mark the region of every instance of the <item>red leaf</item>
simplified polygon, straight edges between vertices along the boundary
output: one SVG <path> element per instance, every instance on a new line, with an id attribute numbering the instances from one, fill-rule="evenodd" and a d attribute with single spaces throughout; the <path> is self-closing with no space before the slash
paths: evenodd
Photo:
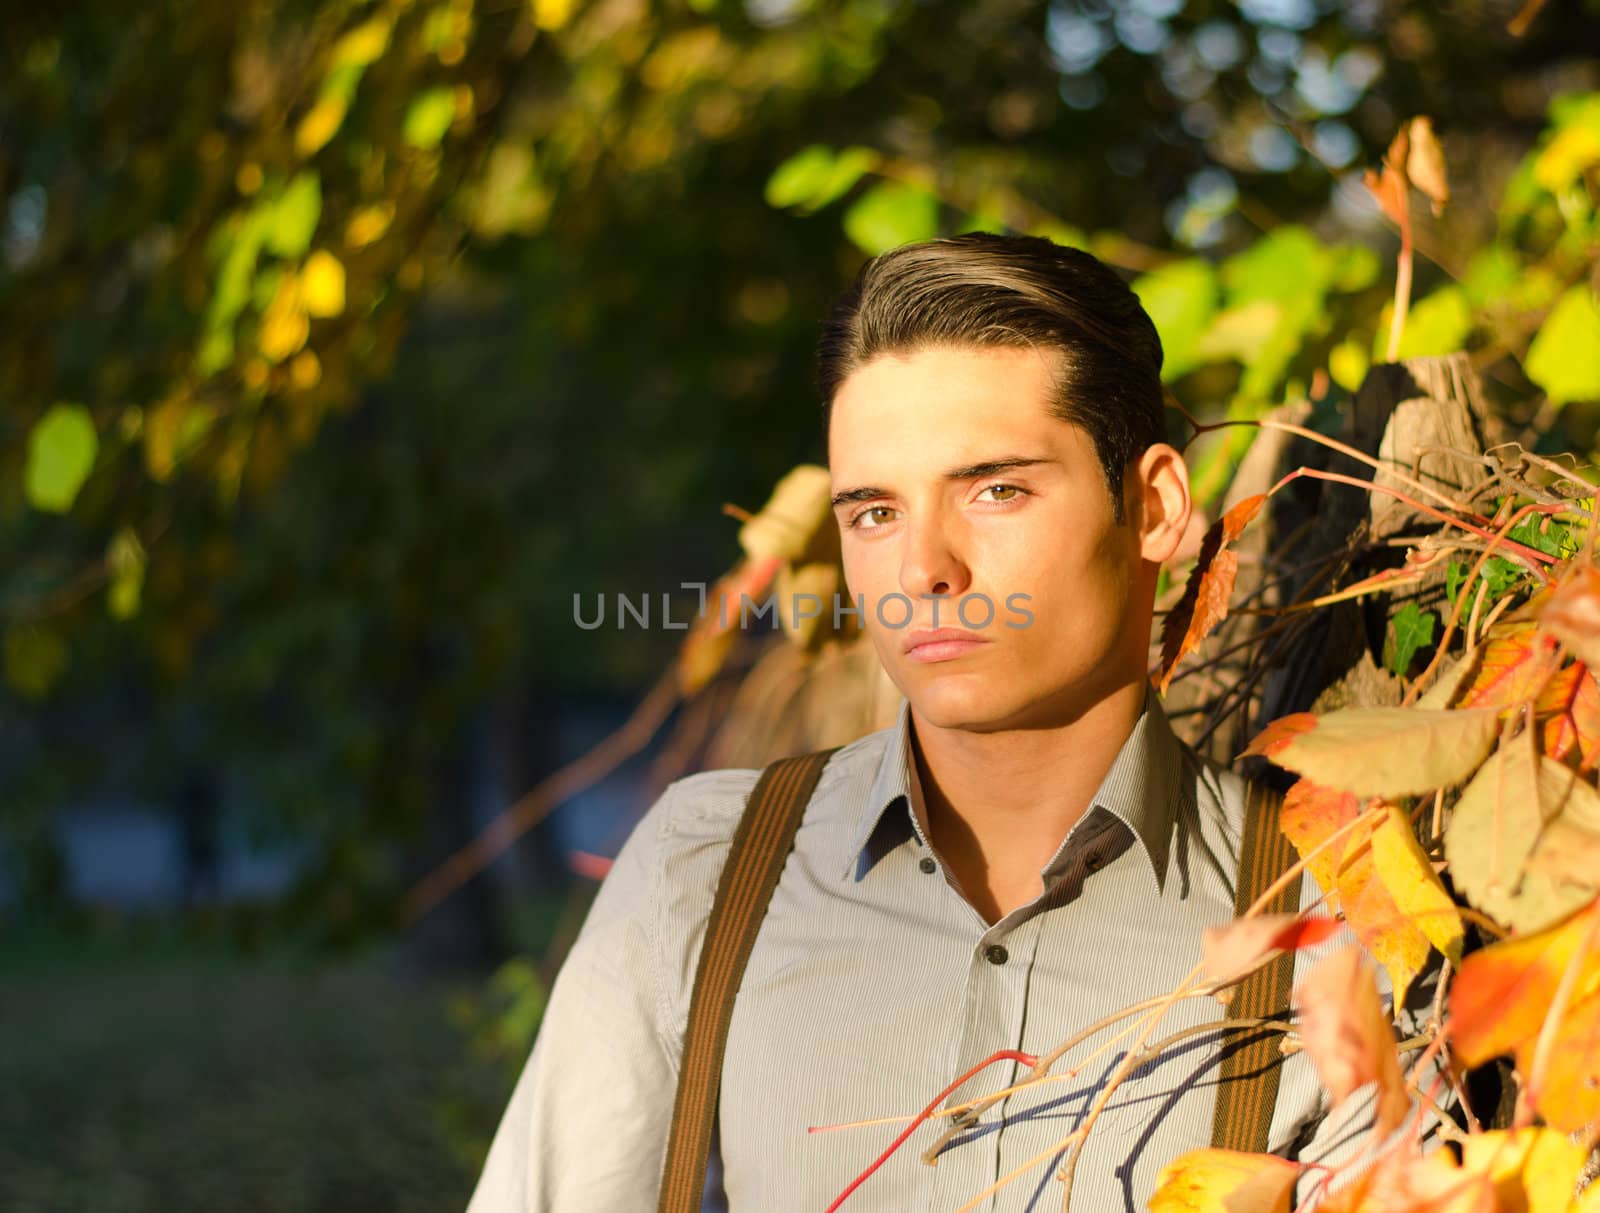
<path id="1" fill-rule="evenodd" d="M 1198 647 L 1200 643 L 1227 615 L 1237 570 L 1237 556 L 1227 549 L 1259 511 L 1266 498 L 1265 494 L 1257 494 L 1240 501 L 1207 530 L 1200 552 L 1181 599 L 1163 622 L 1160 691 L 1165 692 L 1181 659 Z"/>
<path id="2" fill-rule="evenodd" d="M 1523 622 L 1497 628 L 1486 643 L 1471 681 L 1458 695 L 1454 706 L 1458 708 L 1490 707 L 1508 709 L 1525 702 L 1536 694 L 1555 668 L 1558 644 L 1549 636 L 1541 633 L 1534 622 Z"/>
<path id="3" fill-rule="evenodd" d="M 1299 712 L 1282 717 L 1272 722 L 1254 738 L 1244 752 L 1245 756 L 1258 755 L 1270 758 L 1290 742 L 1295 736 L 1317 727 L 1318 719 L 1316 714 L 1309 712 Z"/>

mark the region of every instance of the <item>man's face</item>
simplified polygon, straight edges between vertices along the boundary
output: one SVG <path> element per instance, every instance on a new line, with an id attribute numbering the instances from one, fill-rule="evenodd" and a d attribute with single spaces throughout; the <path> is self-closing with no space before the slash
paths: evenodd
<path id="1" fill-rule="evenodd" d="M 988 731 L 1065 724 L 1145 671 L 1154 573 L 1137 485 L 1139 463 L 1130 464 L 1127 521 L 1118 525 L 1100 462 L 1087 432 L 1048 413 L 1056 355 L 1023 348 L 926 348 L 907 356 L 880 356 L 848 377 L 836 393 L 830 424 L 831 477 L 846 577 L 852 596 L 865 596 L 864 623 L 886 670 L 924 721 L 938 727 Z M 919 631 L 956 628 L 966 639 L 917 645 Z"/>

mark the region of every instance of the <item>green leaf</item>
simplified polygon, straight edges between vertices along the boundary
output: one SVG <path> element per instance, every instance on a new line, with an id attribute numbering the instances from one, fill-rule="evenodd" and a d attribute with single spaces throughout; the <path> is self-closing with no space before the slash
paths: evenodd
<path id="1" fill-rule="evenodd" d="M 136 533 L 129 527 L 123 527 L 115 535 L 107 550 L 107 565 L 112 574 L 108 594 L 108 611 L 114 619 L 125 620 L 137 614 L 140 607 L 146 562 L 145 550 Z"/>
<path id="2" fill-rule="evenodd" d="M 1354 392 L 1359 390 L 1370 366 L 1370 360 L 1365 349 L 1359 341 L 1351 338 L 1336 346 L 1329 354 L 1329 372 L 1334 381 L 1347 391 Z"/>
<path id="3" fill-rule="evenodd" d="M 1460 284 L 1472 306 L 1486 308 L 1505 298 L 1515 290 L 1522 271 L 1513 249 L 1497 242 L 1479 250 L 1473 255 Z"/>
<path id="4" fill-rule="evenodd" d="M 921 187 L 893 181 L 876 184 L 845 212 L 843 223 L 846 234 L 861 250 L 873 256 L 900 245 L 932 239 L 938 234 L 938 198 Z"/>
<path id="5" fill-rule="evenodd" d="M 768 180 L 765 192 L 766 203 L 776 208 L 796 207 L 805 212 L 818 210 L 839 198 L 879 162 L 878 152 L 866 147 L 849 147 L 837 153 L 824 145 L 817 144 L 806 148 L 792 156 L 777 168 Z"/>
<path id="6" fill-rule="evenodd" d="M 1454 608 L 1457 597 L 1468 573 L 1466 565 L 1459 560 L 1452 559 L 1446 569 L 1445 579 L 1447 600 L 1450 606 Z"/>
<path id="7" fill-rule="evenodd" d="M 1162 343 L 1164 356 L 1161 376 L 1164 382 L 1171 382 L 1203 362 L 1198 346 L 1211 321 L 1216 308 L 1217 288 L 1216 275 L 1210 264 L 1202 258 L 1191 258 L 1166 265 L 1135 280 L 1131 286 L 1155 324 Z"/>
<path id="8" fill-rule="evenodd" d="M 1600 398 L 1600 308 L 1587 285 L 1581 284 L 1569 289 L 1560 297 L 1530 346 L 1524 364 L 1525 373 L 1557 404 Z"/>
<path id="9" fill-rule="evenodd" d="M 429 149 L 437 146 L 454 121 L 456 107 L 454 90 L 447 86 L 437 86 L 424 92 L 413 100 L 406 114 L 403 125 L 403 138 L 409 144 L 420 149 Z"/>
<path id="10" fill-rule="evenodd" d="M 55 684 L 67 665 L 69 651 L 66 642 L 56 630 L 42 625 L 21 625 L 7 629 L 4 636 L 3 657 L 6 680 L 20 695 L 35 699 L 43 698 Z"/>
<path id="11" fill-rule="evenodd" d="M 1406 602 L 1391 620 L 1391 628 L 1384 654 L 1386 667 L 1398 677 L 1404 677 L 1418 651 L 1433 642 L 1437 619 L 1433 612 L 1423 610 L 1413 602 Z"/>
<path id="12" fill-rule="evenodd" d="M 1446 286 L 1414 304 L 1408 313 L 1398 353 L 1399 359 L 1447 355 L 1461 350 L 1472 327 L 1471 311 L 1464 291 L 1458 286 Z M 1379 329 L 1380 339 L 1386 343 L 1388 326 L 1386 321 Z"/>
<path id="13" fill-rule="evenodd" d="M 1341 245 L 1332 250 L 1330 284 L 1333 289 L 1342 293 L 1350 293 L 1362 290 L 1376 281 L 1381 269 L 1380 261 L 1375 251 L 1364 245 Z"/>
<path id="14" fill-rule="evenodd" d="M 302 256 L 309 247 L 321 215 L 322 201 L 320 178 L 316 172 L 308 170 L 297 174 L 288 184 L 267 213 L 264 236 L 267 249 L 278 257 L 293 258 Z"/>
<path id="15" fill-rule="evenodd" d="M 61 513 L 69 511 L 93 466 L 98 448 L 97 432 L 88 411 L 79 404 L 57 403 L 35 424 L 29 436 L 24 483 L 25 494 L 31 505 L 42 511 Z"/>

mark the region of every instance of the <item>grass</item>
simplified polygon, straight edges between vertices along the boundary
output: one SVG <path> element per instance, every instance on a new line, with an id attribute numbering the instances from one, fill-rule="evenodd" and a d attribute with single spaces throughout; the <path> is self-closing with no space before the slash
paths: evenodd
<path id="1" fill-rule="evenodd" d="M 453 1001 L 478 1000 L 483 984 L 469 979 L 404 981 L 380 954 L 338 963 L 277 954 L 242 958 L 217 941 L 196 940 L 175 926 L 155 924 L 110 933 L 8 937 L 0 965 L 0 1208 L 12 1213 L 386 1213 L 463 1210 L 514 1076 L 503 1063 L 475 1060 L 449 1010 Z"/>

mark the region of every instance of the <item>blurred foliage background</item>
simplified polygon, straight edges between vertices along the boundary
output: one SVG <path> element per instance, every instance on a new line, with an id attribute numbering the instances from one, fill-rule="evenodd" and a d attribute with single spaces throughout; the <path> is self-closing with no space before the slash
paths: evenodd
<path id="1" fill-rule="evenodd" d="M 1600 310 L 1595 303 L 1600 97 L 1600 5 L 1594 0 L 1055 0 L 286 0 L 8 6 L 0 25 L 0 752 L 0 1018 L 7 1041 L 35 1040 L 0 1071 L 0 1206 L 27 1209 L 402 1209 L 461 1205 L 535 1026 L 544 987 L 594 885 L 564 861 L 574 846 L 613 851 L 652 790 L 639 762 L 618 774 L 598 833 L 550 820 L 416 925 L 396 914 L 407 888 L 471 838 L 495 812 L 614 725 L 672 659 L 681 636 L 659 627 L 578 631 L 573 596 L 669 594 L 685 605 L 737 555 L 725 501 L 754 509 L 788 467 L 821 454 L 810 358 L 820 314 L 866 255 L 899 242 L 976 228 L 1035 232 L 1089 248 L 1130 275 L 1162 329 L 1172 389 L 1197 416 L 1252 416 L 1308 393 L 1334 413 L 1375 359 L 1470 349 L 1500 412 L 1533 449 L 1590 456 L 1600 424 Z M 1361 180 L 1413 115 L 1430 116 L 1448 164 L 1449 206 L 1415 206 L 1415 300 L 1399 348 L 1388 346 L 1398 237 Z M 1202 494 L 1218 499 L 1246 442 L 1233 431 L 1192 451 Z"/>

